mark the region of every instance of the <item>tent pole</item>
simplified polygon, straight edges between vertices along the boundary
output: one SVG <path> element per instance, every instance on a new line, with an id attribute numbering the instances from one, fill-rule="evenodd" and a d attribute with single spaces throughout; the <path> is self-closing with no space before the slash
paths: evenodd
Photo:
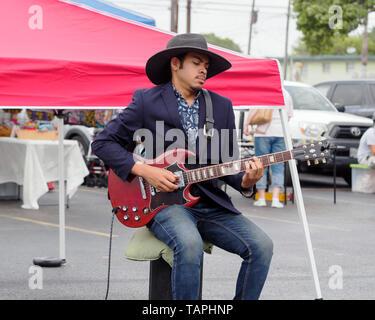
<path id="1" fill-rule="evenodd" d="M 58 119 L 58 165 L 59 187 L 59 252 L 59 258 L 49 257 L 38 257 L 33 259 L 33 264 L 43 267 L 59 267 L 66 263 L 65 244 L 65 196 L 64 161 L 64 120 L 62 110 L 58 110 L 56 114 Z"/>
<path id="2" fill-rule="evenodd" d="M 58 157 L 59 191 L 59 250 L 60 254 L 59 256 L 63 263 L 66 261 L 65 238 L 65 190 L 64 167 L 65 169 L 64 160 L 64 120 L 62 112 L 59 109 L 58 120 L 58 136 L 59 140 L 58 147 Z"/>
<path id="3" fill-rule="evenodd" d="M 318 276 L 310 235 L 302 194 L 297 168 L 295 160 L 288 160 L 295 195 L 294 195 L 299 215 L 304 231 L 306 244 L 312 272 L 316 293 L 317 299 L 322 299 L 321 291 Z M 293 149 L 291 137 L 289 131 L 285 110 L 281 108 L 279 110 L 281 119 L 284 137 L 285 143 L 287 150 Z"/>

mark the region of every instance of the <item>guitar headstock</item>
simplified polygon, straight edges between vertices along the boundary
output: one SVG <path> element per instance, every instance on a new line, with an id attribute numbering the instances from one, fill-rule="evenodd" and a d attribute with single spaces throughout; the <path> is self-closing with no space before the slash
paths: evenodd
<path id="1" fill-rule="evenodd" d="M 322 163 L 326 163 L 327 159 L 331 156 L 329 143 L 327 141 L 315 140 L 310 140 L 310 143 L 303 142 L 303 144 L 299 146 L 294 147 L 292 151 L 293 158 L 299 160 L 306 161 L 307 165 L 311 165 L 311 161 L 314 164 L 319 164 L 319 160 Z"/>

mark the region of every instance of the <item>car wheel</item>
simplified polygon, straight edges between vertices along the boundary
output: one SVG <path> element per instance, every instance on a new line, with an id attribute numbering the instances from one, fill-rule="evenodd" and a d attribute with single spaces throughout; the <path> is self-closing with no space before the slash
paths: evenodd
<path id="1" fill-rule="evenodd" d="M 89 142 L 85 139 L 82 137 L 78 135 L 75 135 L 71 137 L 68 139 L 75 140 L 79 143 L 78 144 L 79 148 L 84 159 L 86 159 L 87 154 L 89 149 Z"/>

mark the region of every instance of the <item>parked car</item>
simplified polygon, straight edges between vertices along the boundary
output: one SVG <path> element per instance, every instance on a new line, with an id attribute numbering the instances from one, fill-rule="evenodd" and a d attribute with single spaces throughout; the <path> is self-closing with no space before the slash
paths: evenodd
<path id="1" fill-rule="evenodd" d="M 375 110 L 375 80 L 364 79 L 366 80 L 346 80 L 322 82 L 314 85 L 317 89 L 333 103 L 339 111 L 350 113 L 371 118 Z"/>
<path id="2" fill-rule="evenodd" d="M 365 117 L 344 113 L 338 112 L 334 105 L 316 89 L 310 85 L 294 82 L 284 81 L 284 87 L 292 97 L 294 107 L 293 116 L 289 122 L 289 127 L 293 145 L 300 145 L 305 140 L 322 138 L 337 146 L 336 159 L 337 175 L 343 177 L 350 185 L 351 179 L 351 173 L 349 164 L 358 162 L 356 156 L 360 138 L 365 131 L 374 124 L 372 120 Z M 333 170 L 333 159 L 328 159 L 327 163 L 313 166 L 309 166 L 304 162 L 298 161 L 297 166 L 299 172 L 311 172 L 332 174 Z M 236 112 L 236 121 L 242 118 L 240 115 L 240 110 L 235 108 Z M 238 129 L 243 127 L 238 121 Z"/>
<path id="3" fill-rule="evenodd" d="M 66 124 L 68 125 L 64 125 L 64 138 L 67 139 L 76 140 L 78 143 L 82 156 L 86 158 L 89 152 L 91 142 L 92 142 L 94 136 L 97 129 L 98 128 L 89 127 L 81 125 L 72 125 Z"/>
<path id="4" fill-rule="evenodd" d="M 89 116 L 82 114 L 81 110 L 75 112 L 71 112 L 67 113 L 66 118 L 68 119 L 64 127 L 65 139 L 70 139 L 78 141 L 79 146 L 82 154 L 85 158 L 91 156 L 91 144 L 97 132 L 101 131 L 103 126 L 111 119 L 121 112 L 123 108 L 117 108 L 112 110 L 96 110 L 94 117 L 90 112 Z M 79 123 L 81 124 L 74 124 Z"/>

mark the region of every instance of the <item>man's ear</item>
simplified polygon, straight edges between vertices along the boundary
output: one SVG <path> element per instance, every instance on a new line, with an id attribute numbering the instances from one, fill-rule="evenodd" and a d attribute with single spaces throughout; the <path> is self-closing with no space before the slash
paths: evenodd
<path id="1" fill-rule="evenodd" d="M 181 61 L 180 63 L 180 60 L 176 57 L 172 57 L 170 62 L 170 66 L 172 71 L 177 71 L 179 69 Z"/>

